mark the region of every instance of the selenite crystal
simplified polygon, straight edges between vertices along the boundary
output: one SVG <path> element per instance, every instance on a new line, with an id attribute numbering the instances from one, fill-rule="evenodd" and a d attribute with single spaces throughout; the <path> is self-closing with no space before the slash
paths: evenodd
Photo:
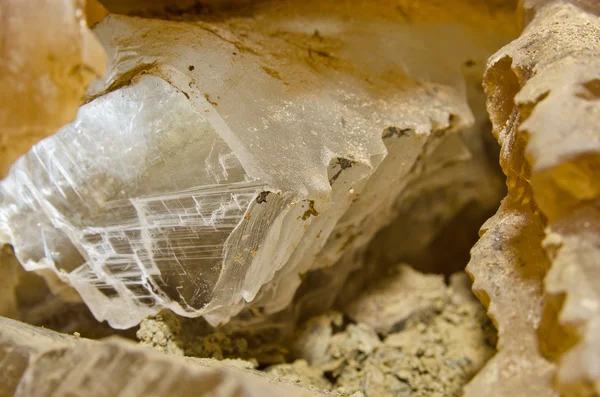
<path id="1" fill-rule="evenodd" d="M 468 0 L 428 1 L 216 0 L 102 1 L 114 15 L 94 1 L 7 1 L 0 3 L 0 84 L 0 176 L 0 232 L 0 314 L 71 333 L 78 329 L 75 337 L 0 318 L 0 395 L 38 396 L 88 393 L 106 396 L 167 395 L 383 395 L 462 394 L 472 396 L 592 397 L 600 393 L 600 3 L 596 0 Z M 120 329 L 141 323 L 137 337 L 167 355 L 114 338 L 102 341 L 82 339 L 87 320 L 99 336 L 117 332 L 94 323 L 81 298 L 96 318 Z M 481 306 L 472 299 L 465 273 L 453 274 L 447 287 L 443 276 L 465 268 L 466 247 L 472 247 L 467 271 L 473 279 L 473 289 L 498 332 L 496 348 Z M 507 185 L 489 163 L 495 149 L 485 138 L 491 128 L 500 146 L 499 160 Z M 498 209 L 482 226 L 478 243 L 468 234 L 506 194 Z M 183 358 L 176 355 L 246 358 L 253 362 Z M 266 371 L 280 383 L 251 368 L 272 364 Z M 302 381 L 332 392 L 289 384 Z M 422 273 L 397 263 L 407 263 L 436 275 Z M 519 38 L 514 22 L 523 22 Z M 85 322 L 72 313 L 87 314 Z"/>
<path id="2" fill-rule="evenodd" d="M 432 157 L 451 162 L 470 158 L 469 145 L 459 133 L 475 121 L 467 101 L 463 65 L 466 58 L 481 61 L 510 33 L 477 32 L 462 24 L 412 26 L 388 20 L 344 22 L 348 12 L 361 13 L 360 7 L 333 12 L 326 18 L 291 8 L 228 24 L 191 21 L 169 21 L 110 15 L 93 29 L 104 46 L 110 63 L 104 80 L 95 82 L 88 91 L 89 101 L 79 109 L 76 120 L 36 146 L 13 166 L 8 177 L 0 184 L 0 242 L 12 244 L 18 259 L 27 270 L 50 271 L 74 287 L 99 320 L 107 320 L 115 328 L 129 327 L 165 307 L 185 316 L 203 316 L 214 325 L 227 321 L 250 303 L 269 314 L 285 308 L 291 301 L 304 273 L 331 265 L 365 244 L 399 212 L 395 202 L 410 180 L 406 175 L 424 167 L 422 158 Z M 440 34 L 456 38 L 457 47 L 449 50 L 437 41 Z M 435 150 L 448 141 L 448 152 Z"/>

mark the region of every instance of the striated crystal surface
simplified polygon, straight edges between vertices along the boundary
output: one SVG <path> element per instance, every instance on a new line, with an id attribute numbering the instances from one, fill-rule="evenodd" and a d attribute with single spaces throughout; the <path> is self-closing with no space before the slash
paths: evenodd
<path id="1" fill-rule="evenodd" d="M 170 21 L 111 15 L 93 28 L 111 60 L 104 80 L 95 82 L 88 91 L 89 101 L 79 111 L 76 120 L 39 144 L 17 162 L 0 186 L 0 242 L 13 244 L 18 260 L 29 270 L 52 272 L 75 288 L 97 318 L 119 328 L 129 327 L 165 307 L 185 316 L 203 316 L 213 324 L 224 323 L 250 303 L 268 314 L 288 306 L 306 273 L 335 264 L 347 255 L 338 283 L 358 264 L 350 257 L 400 212 L 397 200 L 410 181 L 429 174 L 438 166 L 471 159 L 471 141 L 459 133 L 475 122 L 468 102 L 464 68 L 465 59 L 480 64 L 511 32 L 464 25 L 455 16 L 452 23 L 409 24 L 396 10 L 389 20 L 367 6 L 340 8 L 328 5 L 331 12 L 317 15 L 290 2 L 286 7 L 259 9 L 252 18 L 234 18 L 225 22 Z M 453 38 L 457 45 L 450 51 L 436 38 Z"/>

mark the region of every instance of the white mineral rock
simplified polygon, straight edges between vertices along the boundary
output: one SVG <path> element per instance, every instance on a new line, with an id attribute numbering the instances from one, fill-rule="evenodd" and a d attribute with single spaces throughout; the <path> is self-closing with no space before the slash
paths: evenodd
<path id="1" fill-rule="evenodd" d="M 474 33 L 459 24 L 413 26 L 389 21 L 352 21 L 332 14 L 327 17 L 304 15 L 297 10 L 227 23 L 179 22 L 110 15 L 94 29 L 107 52 L 109 65 L 104 81 L 96 82 L 89 90 L 90 101 L 80 108 L 76 120 L 41 142 L 17 162 L 0 186 L 0 243 L 13 244 L 17 257 L 27 270 L 49 269 L 76 289 L 96 317 L 118 328 L 130 327 L 164 307 L 189 317 L 203 316 L 213 324 L 224 323 L 250 303 L 269 313 L 284 309 L 291 301 L 304 273 L 336 263 L 341 256 L 364 246 L 398 211 L 396 201 L 407 185 L 409 173 L 444 142 L 455 142 L 435 156 L 449 163 L 470 159 L 469 147 L 457 132 L 473 124 L 462 67 L 466 59 L 484 60 L 498 42 L 495 33 Z M 443 35 L 457 44 L 449 51 L 437 38 Z"/>

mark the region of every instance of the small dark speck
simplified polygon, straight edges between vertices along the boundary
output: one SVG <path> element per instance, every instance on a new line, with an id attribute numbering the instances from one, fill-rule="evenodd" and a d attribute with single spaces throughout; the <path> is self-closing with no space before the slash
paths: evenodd
<path id="1" fill-rule="evenodd" d="M 473 60 L 473 59 L 469 59 L 465 61 L 465 66 L 468 67 L 472 67 L 476 65 L 476 61 Z"/>
<path id="2" fill-rule="evenodd" d="M 406 12 L 402 6 L 398 5 L 396 8 L 397 12 L 399 13 L 401 17 L 408 21 L 411 21 L 411 16 Z"/>
<path id="3" fill-rule="evenodd" d="M 388 128 L 383 131 L 385 132 L 381 135 L 383 139 L 387 139 L 393 137 L 398 137 L 409 136 L 408 131 L 409 133 L 410 129 L 402 129 L 395 127 L 388 127 Z"/>
<path id="4" fill-rule="evenodd" d="M 314 37 L 319 40 L 321 41 L 325 40 L 324 39 L 321 35 L 319 31 L 319 30 L 316 29 L 313 34 L 313 38 Z"/>
<path id="5" fill-rule="evenodd" d="M 355 161 L 344 158 L 339 158 L 337 159 L 339 166 L 340 164 L 341 169 L 346 169 L 351 167 L 356 163 Z"/>
<path id="6" fill-rule="evenodd" d="M 262 193 L 261 191 L 256 199 L 256 202 L 259 204 L 267 202 L 267 196 L 271 193 L 267 191 L 262 191 Z"/>
<path id="7" fill-rule="evenodd" d="M 207 101 L 208 102 L 212 105 L 215 106 L 219 105 L 218 104 L 210 99 L 210 97 L 208 93 L 205 93 L 204 96 Z"/>
<path id="8" fill-rule="evenodd" d="M 192 65 L 189 65 L 188 68 L 189 71 L 192 71 L 196 68 Z"/>
<path id="9" fill-rule="evenodd" d="M 233 55 L 237 55 L 237 52 L 233 52 Z"/>

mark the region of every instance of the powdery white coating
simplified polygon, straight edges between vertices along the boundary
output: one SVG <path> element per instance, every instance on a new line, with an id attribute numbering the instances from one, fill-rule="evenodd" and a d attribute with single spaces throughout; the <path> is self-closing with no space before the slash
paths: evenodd
<path id="1" fill-rule="evenodd" d="M 257 29 L 237 38 L 217 25 L 195 22 L 171 22 L 118 16 L 108 18 L 95 28 L 111 59 L 106 79 L 90 91 L 96 98 L 81 108 L 75 121 L 41 143 L 20 159 L 0 186 L 0 240 L 13 245 L 20 261 L 29 270 L 50 268 L 77 290 L 97 318 L 119 328 L 129 327 L 165 307 L 185 316 L 204 316 L 212 325 L 227 321 L 250 302 L 271 312 L 284 308 L 291 300 L 304 272 L 336 263 L 344 251 L 364 244 L 394 216 L 393 203 L 404 187 L 403 179 L 430 144 L 433 132 L 450 134 L 472 122 L 459 66 L 469 52 L 462 48 L 444 54 L 436 65 L 425 63 L 425 53 L 411 42 L 419 37 L 427 45 L 442 29 L 449 36 L 465 39 L 460 27 L 414 27 L 361 22 L 347 25 L 342 20 L 271 20 L 273 29 L 289 26 L 290 31 L 276 36 Z M 311 26 L 319 26 L 321 38 L 307 47 L 305 41 L 315 40 Z M 355 231 L 368 224 L 365 234 L 357 238 Z M 383 39 L 386 34 L 399 38 L 392 42 Z"/>

